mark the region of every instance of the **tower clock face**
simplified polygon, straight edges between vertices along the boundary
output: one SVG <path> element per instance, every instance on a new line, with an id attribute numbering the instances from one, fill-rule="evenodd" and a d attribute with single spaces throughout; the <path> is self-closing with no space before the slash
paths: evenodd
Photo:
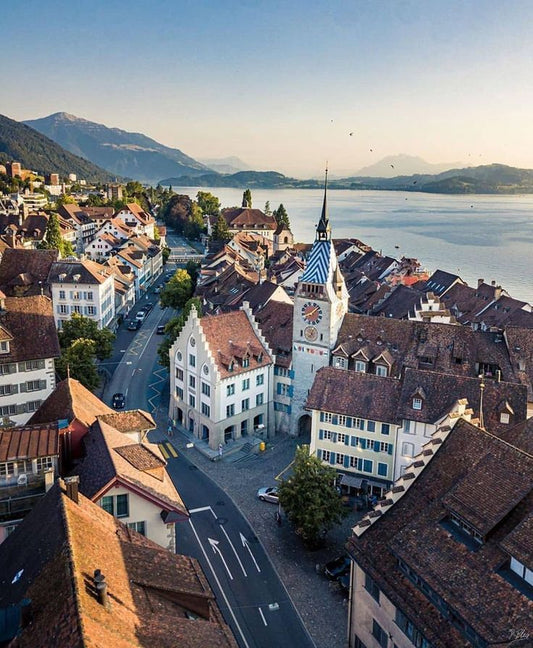
<path id="1" fill-rule="evenodd" d="M 304 331 L 304 335 L 307 341 L 312 342 L 316 341 L 318 337 L 318 330 L 313 326 L 310 325 L 305 327 Z"/>
<path id="2" fill-rule="evenodd" d="M 302 317 L 308 324 L 315 325 L 321 321 L 322 317 L 322 309 L 318 303 L 314 302 L 306 302 L 302 307 Z"/>

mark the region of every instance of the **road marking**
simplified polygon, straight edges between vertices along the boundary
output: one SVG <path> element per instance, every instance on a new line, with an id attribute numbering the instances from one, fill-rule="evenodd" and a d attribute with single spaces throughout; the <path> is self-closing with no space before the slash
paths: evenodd
<path id="1" fill-rule="evenodd" d="M 161 443 L 157 445 L 159 446 L 159 448 L 165 459 L 169 459 L 169 455 L 166 448 L 165 449 L 165 444 Z"/>
<path id="2" fill-rule="evenodd" d="M 261 608 L 259 607 L 258 609 L 261 616 L 263 622 L 266 627 L 268 624 Z"/>
<path id="3" fill-rule="evenodd" d="M 247 573 L 236 550 L 227 533 L 224 527 L 222 525 L 221 528 L 236 557 L 245 577 L 247 577 Z M 215 517 L 216 519 L 216 514 Z"/>
<path id="4" fill-rule="evenodd" d="M 211 510 L 211 508 L 210 506 L 206 506 L 204 507 L 203 507 L 192 509 L 189 510 L 189 513 L 195 513 Z"/>
<path id="5" fill-rule="evenodd" d="M 218 548 L 219 541 L 216 540 L 208 537 L 208 541 L 212 548 L 214 552 L 214 553 L 218 553 L 231 580 L 233 580 L 233 577 L 225 560 L 223 556 L 222 551 Z"/>
<path id="6" fill-rule="evenodd" d="M 259 573 L 261 571 L 249 545 L 249 543 L 246 537 L 241 533 L 240 532 L 240 537 L 243 547 L 246 547 Z"/>
<path id="7" fill-rule="evenodd" d="M 214 578 L 218 586 L 224 600 L 243 642 L 244 648 L 250 648 L 249 644 L 246 639 L 242 630 L 236 618 L 232 608 L 222 587 L 215 571 L 203 546 L 200 541 L 199 537 L 193 524 L 191 519 L 189 517 L 189 523 L 194 533 L 198 543 L 205 558 L 210 568 Z M 204 507 L 208 509 L 211 507 Z"/>
<path id="8" fill-rule="evenodd" d="M 165 444 L 168 451 L 172 457 L 176 458 L 178 457 L 178 453 L 170 442 L 166 442 L 166 444 Z"/>

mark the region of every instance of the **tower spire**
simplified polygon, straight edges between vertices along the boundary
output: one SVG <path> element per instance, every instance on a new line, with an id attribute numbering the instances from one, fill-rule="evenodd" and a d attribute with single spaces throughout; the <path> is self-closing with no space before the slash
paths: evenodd
<path id="1" fill-rule="evenodd" d="M 326 161 L 325 177 L 324 194 L 322 211 L 320 220 L 317 227 L 316 234 L 316 240 L 329 240 L 330 236 L 330 228 L 328 215 L 327 202 L 327 185 L 328 169 Z"/>

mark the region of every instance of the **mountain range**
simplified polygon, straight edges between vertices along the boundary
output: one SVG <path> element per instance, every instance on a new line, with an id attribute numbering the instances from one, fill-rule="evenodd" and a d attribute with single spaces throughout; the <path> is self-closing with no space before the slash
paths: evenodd
<path id="1" fill-rule="evenodd" d="M 359 177 L 372 177 L 389 178 L 396 177 L 399 170 L 402 175 L 427 174 L 435 175 L 451 169 L 461 168 L 464 164 L 460 162 L 446 163 L 429 163 L 420 157 L 403 154 L 398 154 L 385 157 L 381 159 L 374 164 L 362 168 L 352 175 Z"/>
<path id="2" fill-rule="evenodd" d="M 20 162 L 23 168 L 28 168 L 44 175 L 52 172 L 59 173 L 62 177 L 74 172 L 80 178 L 93 182 L 108 182 L 113 180 L 113 175 L 84 158 L 67 151 L 58 144 L 47 137 L 20 122 L 15 121 L 3 115 L 0 115 L 0 161 L 7 162 L 14 160 Z"/>
<path id="3" fill-rule="evenodd" d="M 89 121 L 64 112 L 59 112 L 48 116 L 23 122 L 27 125 L 53 140 L 69 152 L 85 158 L 106 169 L 114 175 L 138 180 L 142 182 L 155 183 L 159 178 L 171 175 L 182 175 L 193 176 L 209 172 L 209 168 L 185 154 L 178 149 L 167 147 L 140 133 L 133 133 Z"/>

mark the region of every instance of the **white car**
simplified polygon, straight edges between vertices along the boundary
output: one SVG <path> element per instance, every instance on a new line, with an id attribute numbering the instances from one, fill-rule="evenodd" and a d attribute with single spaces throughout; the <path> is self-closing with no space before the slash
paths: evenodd
<path id="1" fill-rule="evenodd" d="M 143 322 L 146 316 L 146 312 L 144 310 L 140 310 L 136 315 L 136 320 Z"/>
<path id="2" fill-rule="evenodd" d="M 277 487 L 269 487 L 267 488 L 260 488 L 257 492 L 257 496 L 260 500 L 277 504 L 279 503 L 278 491 Z"/>

